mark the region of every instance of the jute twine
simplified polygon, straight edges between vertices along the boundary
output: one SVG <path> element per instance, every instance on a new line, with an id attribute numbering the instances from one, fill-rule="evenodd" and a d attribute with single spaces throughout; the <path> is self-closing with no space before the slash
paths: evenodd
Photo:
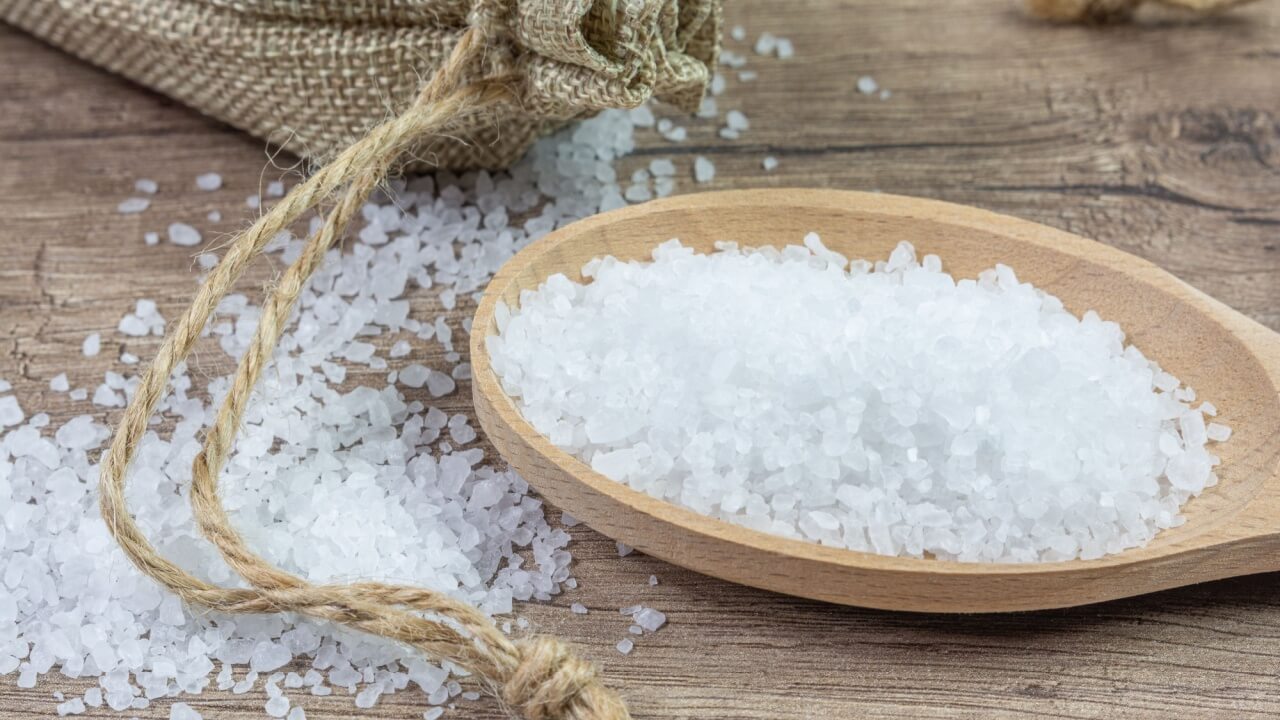
<path id="1" fill-rule="evenodd" d="M 619 696 L 600 682 L 594 667 L 553 637 L 511 640 L 473 606 L 431 590 L 372 582 L 343 585 L 316 585 L 273 566 L 251 551 L 233 527 L 218 497 L 217 477 L 231 450 L 244 411 L 259 376 L 268 363 L 299 294 L 349 222 L 409 146 L 459 120 L 514 101 L 508 78 L 499 76 L 468 80 L 486 49 L 485 31 L 478 25 L 468 28 L 443 64 L 406 112 L 379 126 L 299 185 L 232 243 L 165 340 L 121 420 L 101 468 L 101 511 L 107 525 L 127 555 L 140 569 L 188 603 L 222 613 L 294 613 L 340 624 L 397 641 L 470 670 L 509 711 L 530 720 L 624 720 L 631 716 Z M 175 368 L 187 358 L 216 306 L 269 241 L 308 211 L 332 199 L 334 205 L 322 227 L 307 239 L 302 255 L 288 268 L 266 300 L 253 342 L 240 363 L 232 385 L 194 463 L 191 496 L 196 523 L 229 563 L 252 587 L 247 589 L 222 588 L 202 581 L 161 556 L 147 540 L 125 505 L 126 473 Z"/>
<path id="2" fill-rule="evenodd" d="M 1079 21 L 1105 23 L 1125 20 L 1130 18 L 1136 10 L 1148 0 L 1028 0 L 1028 6 L 1033 13 L 1044 18 L 1063 21 Z M 1153 4 L 1204 14 L 1214 13 L 1249 3 L 1255 0 L 1149 0 Z"/>

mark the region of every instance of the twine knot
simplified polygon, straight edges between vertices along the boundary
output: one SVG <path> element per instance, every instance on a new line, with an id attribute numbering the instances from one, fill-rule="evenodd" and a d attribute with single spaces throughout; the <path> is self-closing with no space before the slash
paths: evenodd
<path id="1" fill-rule="evenodd" d="M 505 681 L 502 691 L 502 700 L 526 720 L 628 720 L 630 715 L 618 695 L 601 684 L 594 666 L 576 655 L 563 643 L 553 638 L 540 636 L 520 641 L 515 645 L 517 656 L 515 668 Z"/>

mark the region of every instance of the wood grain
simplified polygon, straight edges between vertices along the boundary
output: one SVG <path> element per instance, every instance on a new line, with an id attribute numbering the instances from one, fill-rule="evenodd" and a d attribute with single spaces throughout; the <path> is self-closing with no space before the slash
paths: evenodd
<path id="1" fill-rule="evenodd" d="M 648 137 L 622 167 L 625 173 L 655 157 L 706 155 L 716 162 L 717 178 L 709 187 L 682 180 L 680 190 L 797 186 L 874 190 L 950 200 L 1034 220 L 1136 253 L 1274 330 L 1280 327 L 1280 2 L 1264 2 L 1207 22 L 1189 24 L 1157 14 L 1134 26 L 1102 29 L 1047 26 L 1026 19 L 1011 0 L 795 0 L 740 0 L 729 5 L 730 22 L 791 37 L 798 51 L 791 61 L 752 61 L 758 81 L 731 85 L 720 106 L 745 110 L 753 124 L 738 142 L 721 141 L 710 121 L 689 121 L 690 140 L 678 146 Z M 573 532 L 579 590 L 550 604 L 521 608 L 538 627 L 581 643 L 645 718 L 720 718 L 1271 717 L 1280 712 L 1280 586 L 1276 574 L 1218 582 L 1085 608 L 1011 615 L 925 616 L 844 608 L 747 589 L 635 555 L 618 560 L 612 541 L 581 527 Z M 0 27 L 0 172 L 0 377 L 13 382 L 25 407 L 45 409 L 58 421 L 83 411 L 46 389 L 48 379 L 65 369 L 80 387 L 118 366 L 115 324 L 138 296 L 156 298 L 165 317 L 176 317 L 194 288 L 191 251 L 171 246 L 145 248 L 140 235 L 180 219 L 216 237 L 247 222 L 243 197 L 285 172 L 270 166 L 261 144 Z M 55 678 L 26 691 L 0 677 L 0 719 L 52 715 L 54 688 L 69 692 L 85 683 Z M 627 628 L 614 609 L 639 601 L 668 612 L 671 623 L 624 658 L 611 649 Z M 191 702 L 212 718 L 262 718 L 261 697 L 210 693 Z M 121 217 L 114 209 L 140 175 L 157 179 L 163 190 L 148 213 Z M 421 718 L 420 698 L 406 692 L 387 699 L 371 717 Z M 350 698 L 302 698 L 310 718 L 352 717 Z M 856 93 L 854 85 L 866 73 L 893 92 L 885 101 Z M 193 176 L 212 169 L 228 178 L 225 190 L 197 192 Z M 79 342 L 94 330 L 111 340 L 98 358 L 83 358 Z M 465 702 L 454 718 L 499 718 L 492 705 Z M 228 373 L 230 366 L 211 351 L 195 361 L 202 371 Z M 415 313 L 441 313 L 434 294 L 414 297 Z M 447 399 L 452 410 L 469 407 L 469 386 Z M 133 341 L 128 349 L 145 358 L 155 351 L 154 341 Z M 168 701 L 158 701 L 139 717 L 167 718 Z M 758 169 L 766 153 L 782 161 L 772 174 Z M 250 290 L 274 272 L 264 264 L 247 286 Z M 581 618 L 566 611 L 575 600 L 593 609 Z M 465 304 L 449 315 L 455 325 L 475 309 Z M 212 208 L 223 212 L 220 224 L 201 220 Z"/>

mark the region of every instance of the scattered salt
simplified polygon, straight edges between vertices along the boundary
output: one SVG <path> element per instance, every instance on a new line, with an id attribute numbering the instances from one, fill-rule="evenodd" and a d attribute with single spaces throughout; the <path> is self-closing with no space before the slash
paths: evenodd
<path id="1" fill-rule="evenodd" d="M 20 406 L 18 399 L 11 395 L 0 397 L 0 427 L 11 427 L 19 424 L 25 419 L 25 415 Z"/>
<path id="2" fill-rule="evenodd" d="M 135 181 L 134 188 L 139 192 L 150 194 L 155 194 L 158 190 L 158 184 L 154 180 L 143 178 Z"/>
<path id="3" fill-rule="evenodd" d="M 170 242 L 176 245 L 188 247 L 198 245 L 202 240 L 200 232 L 193 227 L 184 223 L 171 223 L 168 228 L 168 237 Z"/>
<path id="4" fill-rule="evenodd" d="M 136 214 L 144 211 L 150 206 L 150 200 L 146 198 L 140 198 L 136 197 L 127 199 L 119 203 L 117 209 L 120 214 Z"/>
<path id="5" fill-rule="evenodd" d="M 170 707 L 169 720 L 202 720 L 202 715 L 186 703 L 180 702 L 175 702 Z"/>
<path id="6" fill-rule="evenodd" d="M 701 183 L 706 183 L 711 181 L 715 176 L 715 166 L 711 161 L 702 156 L 698 156 L 694 162 L 694 177 L 696 182 Z"/>
<path id="7" fill-rule="evenodd" d="M 624 655 L 629 655 L 634 648 L 634 642 L 629 638 L 624 638 L 615 645 L 618 652 Z"/>
<path id="8" fill-rule="evenodd" d="M 214 191 L 222 188 L 223 180 L 220 174 L 213 172 L 198 175 L 196 178 L 196 185 L 200 190 L 207 191 Z"/>
<path id="9" fill-rule="evenodd" d="M 85 357 L 92 357 L 98 355 L 101 347 L 101 339 L 99 333 L 92 333 L 85 338 L 82 344 L 82 352 Z"/>
<path id="10" fill-rule="evenodd" d="M 874 93 L 879 89 L 879 85 L 873 77 L 864 75 L 857 80 L 857 89 L 860 93 L 869 95 Z"/>

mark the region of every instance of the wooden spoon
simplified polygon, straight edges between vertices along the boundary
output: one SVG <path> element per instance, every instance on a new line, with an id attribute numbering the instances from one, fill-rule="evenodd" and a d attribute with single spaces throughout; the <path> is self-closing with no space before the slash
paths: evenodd
<path id="1" fill-rule="evenodd" d="M 484 294 L 470 333 L 475 405 L 483 428 L 501 455 L 546 498 L 595 529 L 655 557 L 726 580 L 793 595 L 846 604 L 898 610 L 945 612 L 1013 611 L 1080 605 L 1222 578 L 1280 569 L 1280 336 L 1144 260 L 1090 240 L 1027 221 L 942 202 L 878 194 L 819 190 L 753 190 L 698 194 L 656 201 L 596 216 L 558 230 L 520 252 L 498 273 Z M 797 244 L 808 231 L 817 231 L 829 248 L 855 258 L 885 259 L 898 241 L 911 241 L 921 253 L 937 253 L 953 276 L 969 278 L 999 262 L 1011 266 L 1022 279 L 1058 296 L 1076 315 L 1090 309 L 1120 323 L 1131 342 L 1220 408 L 1220 420 L 1234 429 L 1231 439 L 1213 447 L 1222 459 L 1219 483 L 1185 505 L 1186 524 L 1162 532 L 1147 546 L 1095 560 L 1026 564 L 970 563 L 882 556 L 787 539 L 723 522 L 648 496 L 600 475 L 535 432 L 501 388 L 487 357 L 484 338 L 495 333 L 494 310 L 499 299 L 516 308 L 519 294 L 558 272 L 580 281 L 583 263 L 600 256 L 647 260 L 654 245 L 674 237 L 704 253 L 718 240 L 735 240 L 748 246 Z"/>

